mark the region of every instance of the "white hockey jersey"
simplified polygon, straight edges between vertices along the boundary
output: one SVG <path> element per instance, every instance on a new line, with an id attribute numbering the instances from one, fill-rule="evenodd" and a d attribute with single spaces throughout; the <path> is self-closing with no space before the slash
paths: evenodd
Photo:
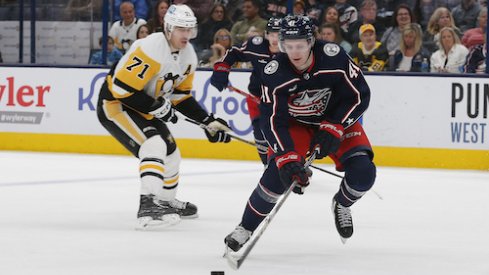
<path id="1" fill-rule="evenodd" d="M 114 39 L 115 46 L 119 49 L 123 51 L 127 51 L 131 45 L 137 38 L 137 31 L 141 25 L 148 23 L 143 19 L 135 18 L 131 24 L 127 26 L 124 25 L 122 20 L 114 22 L 109 31 L 109 35 Z"/>
<path id="2" fill-rule="evenodd" d="M 163 96 L 171 100 L 174 105 L 175 105 L 191 96 L 190 92 L 192 88 L 194 75 L 197 65 L 197 57 L 194 48 L 189 42 L 186 47 L 178 51 L 172 53 L 169 43 L 162 32 L 152 34 L 145 38 L 136 41 L 121 59 L 115 69 L 113 76 L 108 76 L 108 80 L 109 88 L 114 98 L 124 98 L 129 96 L 136 92 L 144 92 L 151 97 L 156 98 Z M 176 89 L 179 93 L 173 93 Z"/>

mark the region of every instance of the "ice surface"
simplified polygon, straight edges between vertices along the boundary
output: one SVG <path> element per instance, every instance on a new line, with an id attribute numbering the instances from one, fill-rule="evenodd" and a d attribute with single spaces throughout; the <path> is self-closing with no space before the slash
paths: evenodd
<path id="1" fill-rule="evenodd" d="M 353 237 L 344 246 L 335 230 L 329 202 L 339 186 L 339 179 L 315 170 L 311 185 L 303 196 L 291 195 L 252 251 L 240 270 L 232 271 L 222 257 L 224 249 L 223 239 L 239 222 L 246 201 L 261 175 L 262 168 L 260 162 L 201 160 L 183 159 L 180 186 L 177 198 L 195 203 L 199 207 L 200 217 L 195 220 L 184 220 L 176 226 L 157 231 L 134 231 L 139 196 L 138 161 L 133 157 L 12 152 L 0 152 L 0 274 L 174 274 L 193 275 L 208 274 L 212 271 L 223 271 L 227 274 L 269 274 L 399 275 L 408 274 L 489 275 L 489 172 L 393 168 L 379 167 L 377 181 L 374 189 L 383 199 L 370 192 L 352 208 L 355 230 Z M 331 165 L 318 165 L 331 171 Z"/>

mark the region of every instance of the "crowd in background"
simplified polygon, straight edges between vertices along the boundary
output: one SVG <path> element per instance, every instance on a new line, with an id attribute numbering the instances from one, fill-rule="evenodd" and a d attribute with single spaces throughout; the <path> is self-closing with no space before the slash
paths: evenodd
<path id="1" fill-rule="evenodd" d="M 454 72 L 485 73 L 487 10 L 487 0 L 295 0 L 292 13 L 306 15 L 313 19 L 317 28 L 317 39 L 335 42 L 344 48 L 361 68 L 366 71 Z M 271 17 L 283 17 L 287 11 L 287 0 L 134 0 L 128 1 L 114 0 L 113 22 L 109 31 L 108 48 L 108 64 L 116 62 L 119 57 L 136 40 L 154 32 L 162 32 L 164 27 L 163 17 L 171 4 L 185 3 L 194 11 L 199 23 L 197 37 L 191 41 L 198 55 L 200 66 L 210 67 L 218 60 L 234 45 L 240 45 L 252 36 L 263 35 L 267 20 Z M 101 10 L 101 0 L 70 0 L 66 6 L 66 14 L 76 14 L 82 16 L 84 11 L 90 9 L 94 18 L 93 10 Z M 91 65 L 102 63 L 100 52 L 95 52 L 90 60 Z"/>

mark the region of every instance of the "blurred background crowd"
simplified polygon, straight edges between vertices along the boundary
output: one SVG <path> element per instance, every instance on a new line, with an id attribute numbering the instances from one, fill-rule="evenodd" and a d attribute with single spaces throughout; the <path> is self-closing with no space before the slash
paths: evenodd
<path id="1" fill-rule="evenodd" d="M 253 36 L 263 36 L 268 18 L 273 17 L 283 17 L 287 12 L 288 4 L 294 14 L 306 15 L 313 19 L 316 26 L 316 37 L 323 40 L 335 42 L 344 48 L 361 68 L 366 71 L 436 72 L 440 73 L 485 73 L 486 53 L 487 0 L 294 0 L 291 4 L 286 0 L 135 0 L 128 1 L 113 0 L 110 4 L 110 23 L 107 42 L 107 65 L 116 62 L 136 39 L 141 39 L 152 33 L 163 31 L 163 18 L 170 4 L 184 3 L 192 8 L 199 22 L 197 37 L 191 41 L 197 53 L 200 67 L 210 67 L 218 60 L 234 45 L 239 46 Z M 101 22 L 103 0 L 37 0 L 35 6 L 35 16 L 37 21 L 80 21 Z M 23 1 L 24 20 L 31 20 L 30 0 L 0 0 L 0 21 L 18 21 L 21 15 L 20 6 Z M 90 53 L 89 64 L 104 64 L 101 51 L 103 39 L 97 37 L 98 45 L 89 49 Z M 242 68 L 248 68 L 250 64 L 238 64 Z"/>

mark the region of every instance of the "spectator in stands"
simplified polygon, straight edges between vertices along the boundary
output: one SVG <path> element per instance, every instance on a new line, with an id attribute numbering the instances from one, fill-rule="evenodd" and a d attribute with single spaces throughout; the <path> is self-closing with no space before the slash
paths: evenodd
<path id="1" fill-rule="evenodd" d="M 250 30 L 251 32 L 254 29 L 262 35 L 263 35 L 267 24 L 267 20 L 263 19 L 259 14 L 260 10 L 260 0 L 244 0 L 243 3 L 242 8 L 244 19 L 237 22 L 233 25 L 231 31 L 232 41 L 232 45 L 241 44 L 248 39 Z"/>
<path id="2" fill-rule="evenodd" d="M 468 48 L 469 49 L 477 45 L 482 44 L 484 43 L 485 35 L 485 30 L 487 26 L 487 9 L 485 8 L 480 10 L 477 20 L 478 22 L 478 27 L 470 29 L 464 32 L 464 34 L 462 40 L 462 44 Z"/>
<path id="3" fill-rule="evenodd" d="M 336 0 L 335 3 L 335 7 L 337 10 L 339 15 L 340 27 L 344 33 L 348 33 L 351 24 L 358 20 L 358 12 L 356 8 L 348 3 L 347 4 L 347 0 Z"/>
<path id="4" fill-rule="evenodd" d="M 354 45 L 350 53 L 350 55 L 355 63 L 364 71 L 383 71 L 389 57 L 386 49 L 384 45 L 380 42 L 376 40 L 375 29 L 373 25 L 369 24 L 365 24 L 360 27 L 359 31 L 360 37 L 360 42 Z"/>
<path id="5" fill-rule="evenodd" d="M 375 28 L 377 37 L 381 37 L 385 31 L 385 25 L 377 21 L 377 3 L 373 0 L 365 0 L 361 3 L 360 10 L 360 19 L 352 24 L 346 38 L 350 43 L 356 43 L 360 40 L 359 37 L 359 29 L 361 25 L 366 24 L 372 24 Z"/>
<path id="6" fill-rule="evenodd" d="M 218 30 L 223 28 L 229 30 L 231 29 L 232 23 L 227 14 L 226 9 L 224 5 L 219 3 L 215 4 L 211 10 L 210 16 L 206 17 L 208 18 L 198 26 L 199 29 L 197 38 L 193 42 L 194 46 L 195 44 L 196 51 L 200 51 L 204 49 L 208 49 L 215 42 L 213 39 L 215 34 Z"/>
<path id="7" fill-rule="evenodd" d="M 451 10 L 452 15 L 454 20 L 454 24 L 459 28 L 462 33 L 469 29 L 476 27 L 476 19 L 481 9 L 480 5 L 477 2 L 477 0 L 461 0 L 460 4 Z"/>
<path id="8" fill-rule="evenodd" d="M 159 0 L 156 4 L 152 12 L 153 13 L 152 18 L 148 20 L 147 24 L 149 28 L 150 33 L 157 32 L 163 32 L 164 24 L 164 17 L 170 5 L 168 0 Z"/>
<path id="9" fill-rule="evenodd" d="M 402 32 L 402 38 L 400 44 L 400 49 L 396 51 L 394 55 L 390 57 L 389 64 L 389 71 L 415 72 L 421 72 L 421 65 L 424 59 L 429 60 L 430 58 L 430 52 L 422 47 L 422 31 L 418 24 L 412 23 L 404 28 Z"/>
<path id="10" fill-rule="evenodd" d="M 149 8 L 147 3 L 146 0 L 114 0 L 114 16 L 113 20 L 114 22 L 123 19 L 123 18 L 122 14 L 118 14 L 116 11 L 120 10 L 121 5 L 125 2 L 129 2 L 133 4 L 133 8 L 135 13 L 135 17 L 140 18 L 146 20 L 148 13 Z"/>
<path id="11" fill-rule="evenodd" d="M 338 26 L 340 25 L 338 9 L 334 6 L 329 6 L 325 11 L 323 14 L 323 19 L 321 23 L 321 25 L 325 23 L 334 23 L 338 24 Z"/>
<path id="12" fill-rule="evenodd" d="M 120 4 L 120 13 L 122 20 L 114 22 L 109 32 L 109 35 L 114 38 L 115 45 L 123 54 L 137 38 L 137 31 L 140 26 L 146 24 L 146 20 L 135 17 L 134 6 L 131 2 L 127 1 Z"/>
<path id="13" fill-rule="evenodd" d="M 466 58 L 468 54 L 468 49 L 460 43 L 460 39 L 452 27 L 444 27 L 440 32 L 440 49 L 433 53 L 430 60 L 431 66 L 431 72 L 450 73 L 459 73 L 463 71 L 463 67 L 462 67 L 465 63 Z"/>
<path id="14" fill-rule="evenodd" d="M 114 47 L 114 40 L 111 36 L 107 36 L 107 65 L 111 65 L 115 63 L 120 60 L 120 59 L 123 55 L 118 49 Z M 96 65 L 104 65 L 104 61 L 102 58 L 102 54 L 103 56 L 102 50 L 97 50 L 99 51 L 94 52 L 90 58 L 89 64 Z M 100 37 L 99 40 L 99 45 L 101 48 L 102 44 L 102 37 Z"/>
<path id="15" fill-rule="evenodd" d="M 293 6 L 293 12 L 291 12 L 295 15 L 305 15 L 305 5 L 303 1 L 301 0 L 296 0 Z"/>
<path id="16" fill-rule="evenodd" d="M 402 30 L 410 24 L 416 22 L 412 11 L 408 6 L 404 4 L 400 4 L 394 12 L 393 17 L 393 26 L 388 28 L 384 33 L 380 41 L 387 49 L 389 55 L 394 55 L 395 51 L 399 49 L 401 37 Z"/>
<path id="17" fill-rule="evenodd" d="M 221 59 L 224 55 L 228 49 L 231 49 L 231 35 L 228 29 L 222 28 L 217 31 L 214 36 L 214 43 L 210 47 L 210 51 L 206 51 L 209 53 L 207 56 L 203 56 L 200 62 L 199 62 L 201 66 L 206 67 L 213 67 L 215 62 Z"/>
<path id="18" fill-rule="evenodd" d="M 141 39 L 146 37 L 153 32 L 150 31 L 148 24 L 145 24 L 140 26 L 139 27 L 137 31 L 137 39 Z"/>
<path id="19" fill-rule="evenodd" d="M 340 29 L 339 28 L 338 24 L 334 23 L 324 23 L 324 24 L 320 26 L 319 37 L 319 39 L 326 41 L 334 42 L 338 44 L 348 53 L 352 50 L 352 45 L 348 42 L 342 38 Z"/>
<path id="20" fill-rule="evenodd" d="M 486 42 L 486 36 L 484 33 L 484 41 L 483 43 L 473 47 L 470 51 L 467 57 L 466 62 L 464 66 L 464 72 L 467 73 L 486 73 L 486 60 L 487 50 L 485 40 Z"/>
<path id="21" fill-rule="evenodd" d="M 319 26 L 322 12 L 324 10 L 325 6 L 322 0 L 304 0 L 305 8 L 305 12 L 307 16 L 311 19 L 316 26 Z"/>
<path id="22" fill-rule="evenodd" d="M 456 33 L 459 38 L 461 37 L 461 33 L 459 29 L 455 26 L 453 18 L 449 10 L 444 7 L 440 7 L 435 10 L 430 19 L 428 23 L 427 30 L 424 34 L 423 41 L 425 47 L 432 53 L 437 50 L 440 46 L 440 30 L 446 27 L 451 27 Z"/>

